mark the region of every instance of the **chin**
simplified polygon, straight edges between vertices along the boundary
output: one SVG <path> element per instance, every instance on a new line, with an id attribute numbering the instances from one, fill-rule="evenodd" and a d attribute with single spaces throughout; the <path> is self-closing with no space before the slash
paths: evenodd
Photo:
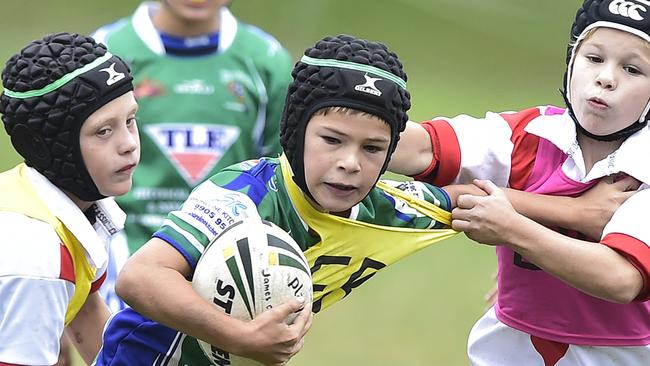
<path id="1" fill-rule="evenodd" d="M 107 197 L 113 197 L 122 196 L 126 194 L 130 191 L 131 187 L 131 185 L 129 182 L 128 186 L 115 187 L 111 187 L 110 189 L 103 190 L 102 189 L 101 194 Z"/>

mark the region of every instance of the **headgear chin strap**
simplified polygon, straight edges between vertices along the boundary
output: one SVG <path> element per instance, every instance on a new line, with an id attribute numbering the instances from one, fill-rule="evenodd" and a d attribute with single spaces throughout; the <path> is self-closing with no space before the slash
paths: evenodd
<path id="1" fill-rule="evenodd" d="M 567 50 L 567 68 L 564 78 L 564 88 L 561 92 L 567 105 L 568 111 L 576 126 L 577 131 L 593 139 L 601 141 L 612 141 L 627 138 L 647 125 L 650 108 L 650 100 L 649 100 L 637 121 L 622 129 L 607 135 L 595 135 L 584 129 L 576 117 L 571 104 L 570 86 L 576 52 L 582 42 L 592 29 L 603 27 L 611 28 L 630 33 L 650 42 L 650 5 L 649 1 L 631 0 L 586 0 L 578 10 L 572 27 L 571 38 Z"/>
<path id="2" fill-rule="evenodd" d="M 57 33 L 31 43 L 8 61 L 2 75 L 5 90 L 0 99 L 0 109 L 6 130 L 16 151 L 25 159 L 26 164 L 33 167 L 50 180 L 53 184 L 85 201 L 93 201 L 104 198 L 90 176 L 82 157 L 79 140 L 81 126 L 91 114 L 112 100 L 132 90 L 132 79 L 127 65 L 118 57 L 107 52 L 105 46 L 97 43 L 90 37 L 66 33 Z"/>
<path id="3" fill-rule="evenodd" d="M 386 170 L 391 155 L 408 120 L 407 111 L 410 107 L 410 96 L 406 88 L 406 76 L 396 55 L 392 53 L 382 44 L 344 35 L 334 37 L 327 37 L 318 42 L 314 47 L 307 50 L 292 72 L 294 80 L 289 86 L 281 123 L 281 143 L 294 174 L 294 181 L 306 194 L 313 198 L 306 184 L 304 166 L 304 139 L 307 124 L 313 115 L 321 109 L 331 107 L 342 107 L 360 111 L 376 116 L 389 124 L 391 131 L 391 139 L 387 156 L 380 174 Z"/>

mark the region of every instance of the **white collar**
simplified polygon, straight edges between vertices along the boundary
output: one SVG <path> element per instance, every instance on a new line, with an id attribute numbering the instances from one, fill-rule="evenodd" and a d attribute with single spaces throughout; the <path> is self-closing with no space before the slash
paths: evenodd
<path id="1" fill-rule="evenodd" d="M 646 126 L 625 140 L 617 150 L 604 159 L 596 163 L 584 180 L 588 181 L 620 172 L 624 172 L 646 184 L 650 184 L 650 164 L 644 163 L 643 159 L 650 156 L 650 127 Z M 585 175 L 584 160 L 581 150 L 577 142 L 577 138 L 575 124 L 566 110 L 563 115 L 544 115 L 546 107 L 539 107 L 541 115 L 532 121 L 525 127 L 525 131 L 545 139 L 552 143 L 567 155 Z"/>
<path id="2" fill-rule="evenodd" d="M 151 16 L 161 5 L 157 2 L 146 1 L 140 4 L 133 15 L 131 22 L 137 34 L 152 52 L 159 55 L 165 55 L 165 50 L 158 32 L 154 26 L 152 21 Z M 221 22 L 219 32 L 219 53 L 221 53 L 230 47 L 235 37 L 237 30 L 237 20 L 225 5 L 220 10 Z"/>
<path id="3" fill-rule="evenodd" d="M 79 208 L 64 192 L 33 168 L 27 167 L 26 174 L 42 201 L 47 207 L 66 227 L 79 241 L 85 250 L 92 265 L 97 268 L 104 267 L 108 259 L 105 241 L 99 235 L 96 230 L 90 223 L 84 214 Z M 95 202 L 100 213 L 96 226 L 103 229 L 108 237 L 118 231 L 123 229 L 126 215 L 115 202 L 113 198 L 106 198 Z"/>

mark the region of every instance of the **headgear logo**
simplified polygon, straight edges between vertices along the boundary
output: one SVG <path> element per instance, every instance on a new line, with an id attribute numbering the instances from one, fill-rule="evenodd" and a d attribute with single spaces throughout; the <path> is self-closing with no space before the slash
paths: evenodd
<path id="1" fill-rule="evenodd" d="M 647 10 L 644 6 L 631 1 L 625 0 L 613 0 L 609 5 L 609 10 L 612 14 L 619 15 L 625 17 L 631 18 L 632 20 L 641 21 L 645 18 L 640 14 L 640 10 L 641 11 L 646 14 Z"/>
<path id="2" fill-rule="evenodd" d="M 112 63 L 109 67 L 102 69 L 98 71 L 103 71 L 108 73 L 108 78 L 106 82 L 106 85 L 110 86 L 121 80 L 126 76 L 124 75 L 126 74 L 115 71 L 115 63 Z"/>
<path id="3" fill-rule="evenodd" d="M 356 85 L 354 89 L 357 91 L 368 93 L 373 95 L 380 96 L 382 95 L 382 93 L 375 85 L 376 82 L 384 79 L 379 78 L 374 78 L 370 77 L 366 74 L 363 75 L 366 80 L 367 81 L 363 84 Z"/>

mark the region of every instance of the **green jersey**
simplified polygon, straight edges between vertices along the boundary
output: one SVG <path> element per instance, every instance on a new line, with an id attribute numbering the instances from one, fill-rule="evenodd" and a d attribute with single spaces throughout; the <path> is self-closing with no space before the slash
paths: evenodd
<path id="1" fill-rule="evenodd" d="M 160 35 L 152 24 L 150 14 L 158 4 L 149 2 L 141 4 L 132 17 L 100 28 L 94 35 L 97 40 L 106 44 L 109 50 L 123 58 L 130 66 L 134 78 L 135 94 L 139 105 L 138 118 L 142 151 L 140 164 L 133 177 L 133 189 L 117 201 L 127 214 L 126 233 L 131 251 L 145 243 L 162 222 L 166 214 L 175 209 L 184 201 L 195 186 L 221 169 L 237 162 L 261 156 L 272 156 L 279 153 L 279 122 L 293 62 L 287 51 L 274 39 L 257 28 L 237 21 L 226 7 L 222 9 L 218 51 L 207 55 L 178 57 L 166 54 Z"/>

